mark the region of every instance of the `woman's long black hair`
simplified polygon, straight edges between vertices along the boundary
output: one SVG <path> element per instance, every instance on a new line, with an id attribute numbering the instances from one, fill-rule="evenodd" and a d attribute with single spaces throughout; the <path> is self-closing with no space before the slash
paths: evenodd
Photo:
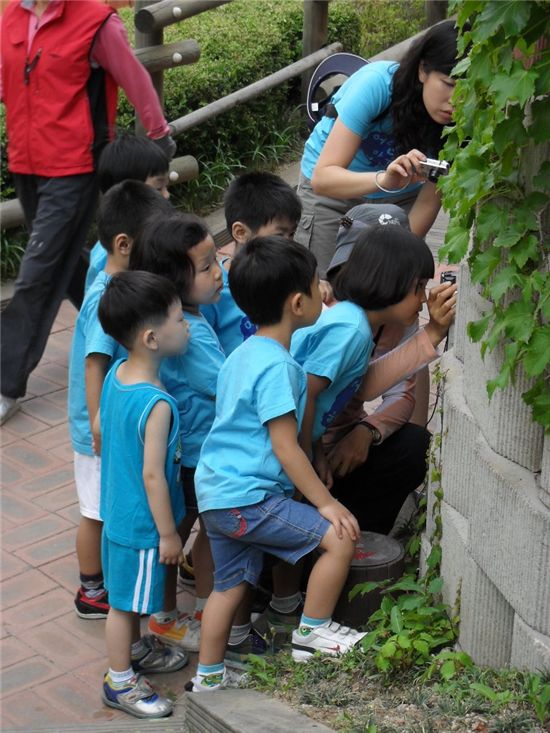
<path id="1" fill-rule="evenodd" d="M 443 125 L 436 123 L 429 115 L 423 103 L 422 92 L 423 86 L 418 77 L 419 68 L 421 63 L 425 72 L 437 71 L 448 75 L 457 62 L 457 29 L 454 21 L 448 20 L 434 26 L 412 45 L 393 76 L 392 99 L 389 111 L 393 120 L 393 134 L 395 141 L 395 152 L 396 156 L 416 148 L 436 158 L 443 143 L 441 136 Z"/>

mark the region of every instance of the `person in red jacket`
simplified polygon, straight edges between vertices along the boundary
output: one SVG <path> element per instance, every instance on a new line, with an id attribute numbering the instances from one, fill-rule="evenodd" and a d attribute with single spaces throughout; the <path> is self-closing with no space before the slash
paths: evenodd
<path id="1" fill-rule="evenodd" d="M 78 308 L 82 298 L 83 280 L 75 275 L 97 201 L 96 163 L 102 148 L 108 141 L 114 128 L 118 86 L 122 87 L 135 108 L 150 138 L 156 141 L 171 159 L 176 148 L 149 75 L 133 54 L 122 22 L 112 7 L 98 0 L 10 0 L 1 17 L 1 93 L 6 109 L 8 167 L 12 174 L 30 235 L 17 278 L 13 298 L 0 316 L 1 346 L 0 425 L 18 408 L 17 399 L 25 395 L 29 375 L 40 360 L 60 304 L 67 293 Z"/>

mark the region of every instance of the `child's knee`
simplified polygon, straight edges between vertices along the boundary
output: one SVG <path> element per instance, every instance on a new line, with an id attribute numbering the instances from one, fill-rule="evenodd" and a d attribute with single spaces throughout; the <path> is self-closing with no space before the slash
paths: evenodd
<path id="1" fill-rule="evenodd" d="M 351 563 L 355 549 L 355 543 L 345 531 L 343 532 L 343 536 L 339 539 L 333 526 L 331 525 L 327 531 L 320 545 L 321 549 L 332 554 L 333 556 L 341 558 L 344 561 Z"/>

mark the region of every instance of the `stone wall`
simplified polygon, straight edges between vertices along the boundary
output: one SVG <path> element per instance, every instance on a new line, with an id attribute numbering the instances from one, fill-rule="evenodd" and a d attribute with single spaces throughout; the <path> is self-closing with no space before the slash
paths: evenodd
<path id="1" fill-rule="evenodd" d="M 446 375 L 443 403 L 442 482 L 444 497 L 442 505 L 444 598 L 451 606 L 461 588 L 461 619 L 459 644 L 478 664 L 496 666 L 509 665 L 532 670 L 550 668 L 550 437 L 531 419 L 530 410 L 520 396 L 529 383 L 519 374 L 514 386 L 496 391 L 489 403 L 485 382 L 497 374 L 500 355 L 498 348 L 481 359 L 479 344 L 471 343 L 466 333 L 466 324 L 482 315 L 486 303 L 470 280 L 467 267 L 463 265 L 459 277 L 459 300 L 453 348 L 444 355 L 441 366 Z M 429 519 L 422 551 L 424 559 L 429 551 L 430 523 Z"/>

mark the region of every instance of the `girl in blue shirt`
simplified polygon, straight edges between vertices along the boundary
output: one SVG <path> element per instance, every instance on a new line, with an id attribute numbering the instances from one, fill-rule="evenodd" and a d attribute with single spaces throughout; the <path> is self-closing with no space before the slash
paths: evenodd
<path id="1" fill-rule="evenodd" d="M 326 280 L 326 270 L 333 254 L 339 220 L 349 208 L 364 202 L 399 204 L 409 213 L 411 231 L 423 237 L 431 227 L 440 208 L 440 195 L 434 183 L 419 175 L 419 163 L 429 157 L 436 158 L 442 145 L 441 137 L 444 126 L 452 124 L 453 105 L 451 99 L 456 80 L 449 75 L 457 60 L 456 29 L 453 21 L 446 21 L 431 28 L 411 47 L 400 63 L 381 61 L 366 64 L 351 76 L 331 99 L 334 116 L 326 115 L 318 122 L 306 143 L 301 167 L 302 175 L 298 191 L 303 203 L 302 217 L 294 239 L 312 250 L 318 261 L 325 303 L 330 299 L 330 288 Z"/>
<path id="2" fill-rule="evenodd" d="M 329 488 L 332 486 L 332 476 L 321 446 L 320 439 L 336 416 L 343 410 L 358 388 L 367 369 L 375 338 L 385 324 L 396 324 L 406 327 L 414 324 L 426 299 L 425 289 L 427 282 L 434 275 L 434 262 L 430 249 L 423 240 L 393 220 L 393 223 L 368 227 L 358 237 L 349 258 L 338 273 L 334 282 L 334 295 L 339 302 L 324 311 L 313 326 L 297 331 L 292 339 L 291 353 L 307 374 L 307 403 L 301 433 L 301 443 L 307 454 L 312 455 L 316 469 Z"/>
<path id="3" fill-rule="evenodd" d="M 216 385 L 219 371 L 225 360 L 225 354 L 214 331 L 199 310 L 199 306 L 218 302 L 223 285 L 222 276 L 213 239 L 204 222 L 197 215 L 176 213 L 171 216 L 156 219 L 150 222 L 133 246 L 129 268 L 145 270 L 165 276 L 176 284 L 190 332 L 189 345 L 183 354 L 163 360 L 160 373 L 163 384 L 176 401 L 180 419 L 182 477 L 186 504 L 186 518 L 178 530 L 184 546 L 198 515 L 194 486 L 194 475 L 203 441 L 210 430 L 215 416 Z M 165 599 L 165 611 L 150 616 L 149 631 L 165 641 L 179 645 L 189 651 L 198 651 L 202 610 L 211 589 L 212 579 L 212 562 L 207 538 L 201 523 L 193 548 L 193 561 L 196 579 L 196 606 L 194 615 L 178 617 L 175 594 Z"/>

